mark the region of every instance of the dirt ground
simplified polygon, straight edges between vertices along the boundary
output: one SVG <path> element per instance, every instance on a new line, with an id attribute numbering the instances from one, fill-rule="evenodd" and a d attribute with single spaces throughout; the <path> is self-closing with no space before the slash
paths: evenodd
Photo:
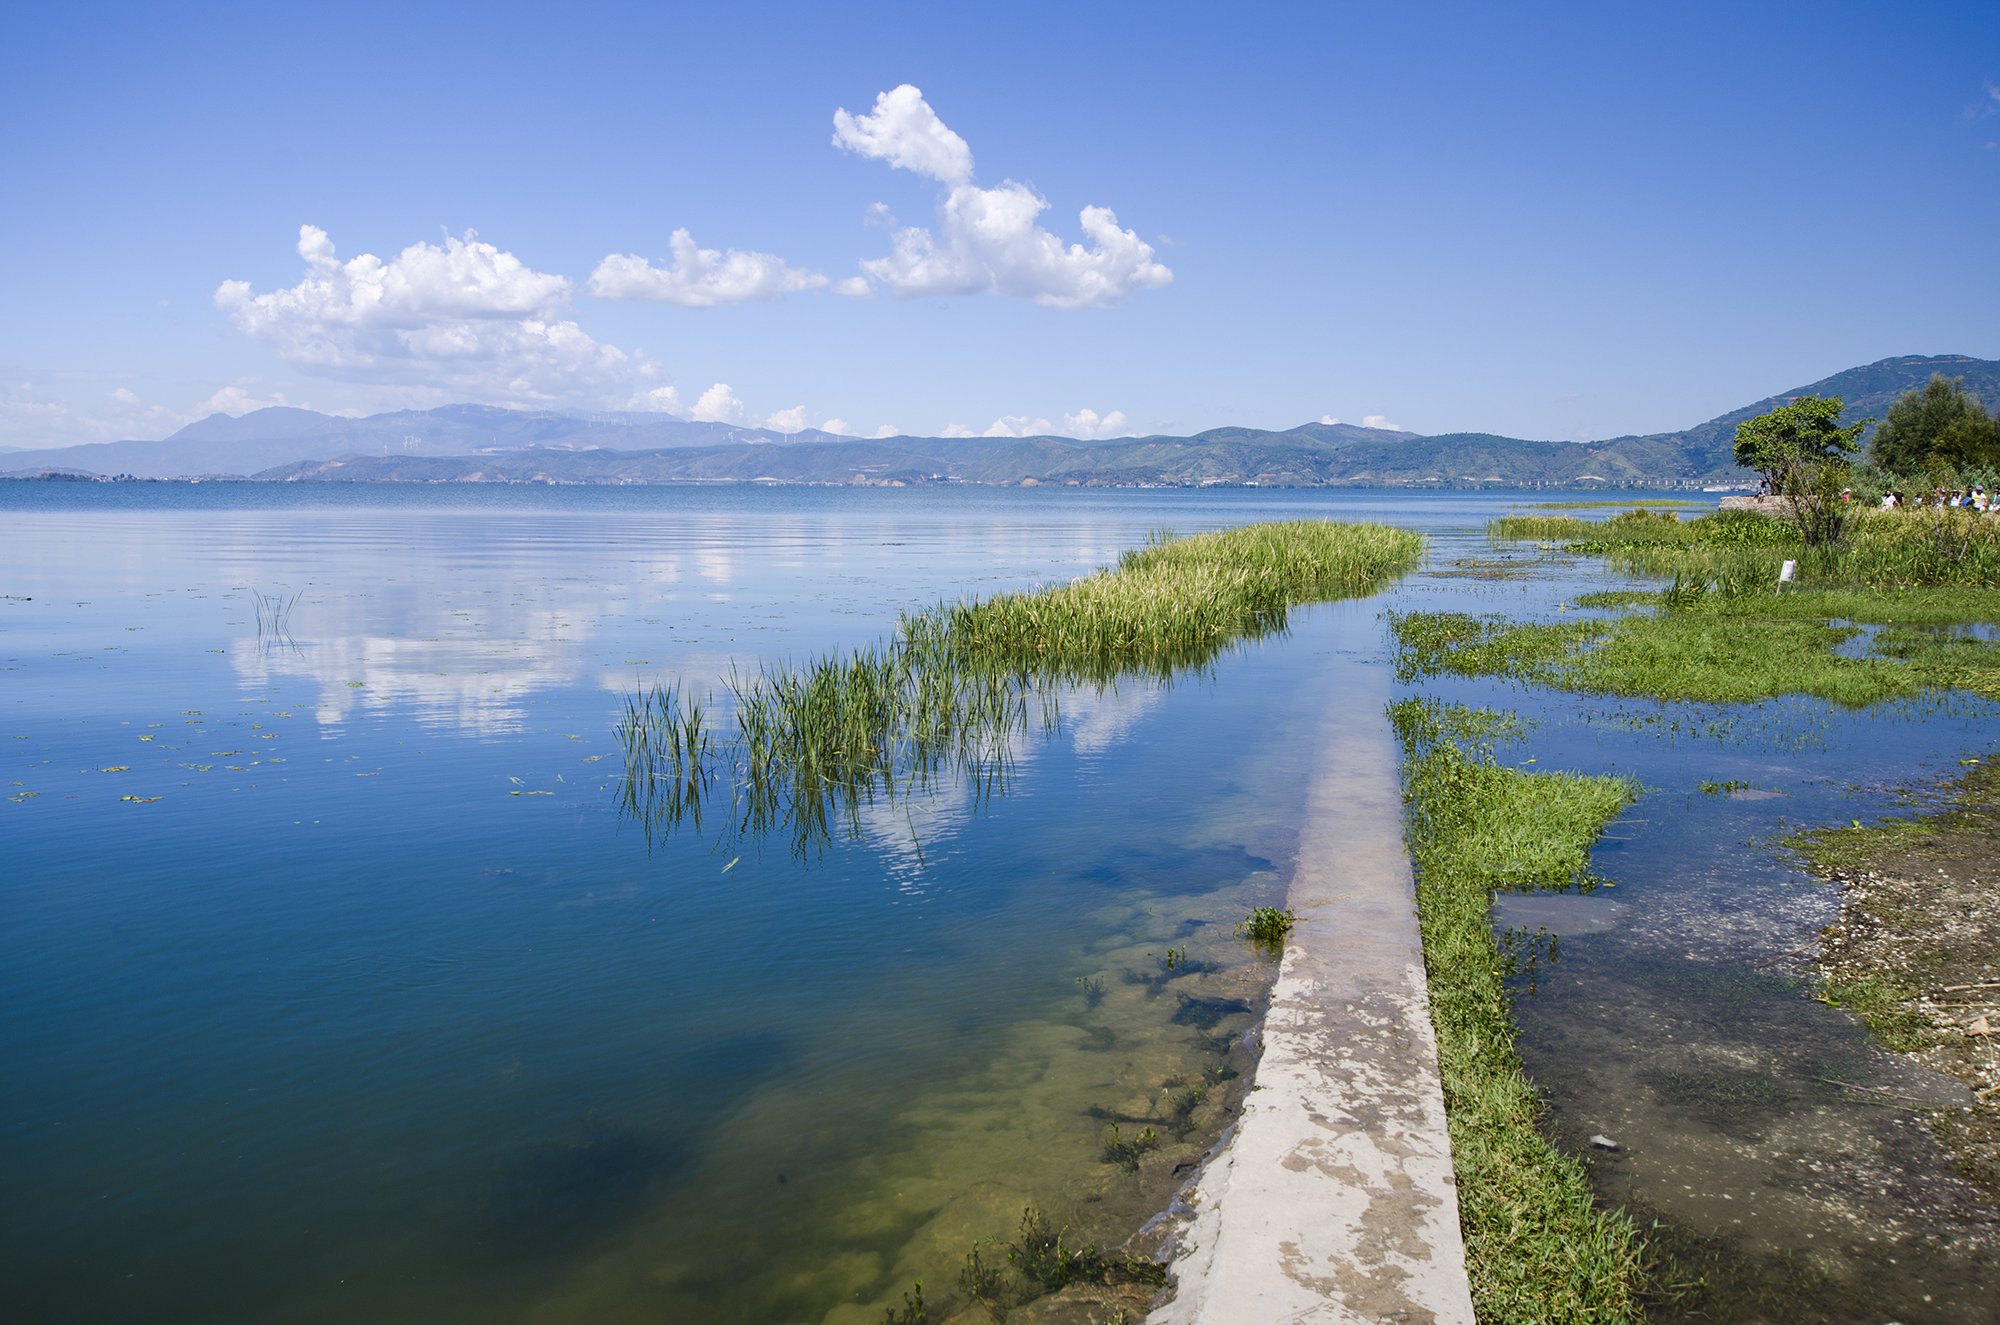
<path id="1" fill-rule="evenodd" d="M 1927 812 L 1862 827 L 1813 830 L 1792 842 L 1814 868 L 1842 888 L 1839 918 L 1822 932 L 1816 964 L 1824 1001 L 1854 1011 L 1882 1044 L 1925 1067 L 1958 1079 L 1973 1090 L 1973 1105 L 1925 1112 L 1924 1120 L 1962 1172 L 1990 1200 L 2000 1203 L 2000 768 L 1981 762 L 1964 776 L 1942 787 L 1912 795 L 1913 804 Z"/>

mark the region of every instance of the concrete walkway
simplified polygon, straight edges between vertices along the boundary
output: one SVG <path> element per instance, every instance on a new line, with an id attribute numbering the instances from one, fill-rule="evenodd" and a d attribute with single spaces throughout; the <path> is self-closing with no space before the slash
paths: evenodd
<path id="1" fill-rule="evenodd" d="M 1349 693 L 1326 729 L 1288 904 L 1299 915 L 1276 983 L 1255 1083 L 1230 1142 L 1182 1201 L 1175 1238 L 1175 1299 L 1148 1316 L 1149 1325 L 1266 1325 L 1380 1321 L 1474 1325 L 1418 930 L 1412 873 L 1403 845 L 1396 748 L 1383 711 L 1387 686 L 1379 702 L 1358 704 Z"/>

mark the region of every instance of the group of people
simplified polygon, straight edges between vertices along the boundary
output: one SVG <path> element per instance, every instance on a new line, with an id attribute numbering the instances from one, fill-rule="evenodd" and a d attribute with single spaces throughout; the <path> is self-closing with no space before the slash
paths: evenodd
<path id="1" fill-rule="evenodd" d="M 1982 513 L 2000 513 L 2000 504 L 1993 504 L 1982 484 L 1966 490 L 1938 488 L 1928 495 L 1920 493 L 1912 504 L 1902 491 L 1885 492 L 1880 501 L 1880 509 L 1885 510 L 1902 509 L 1913 504 L 1918 507 L 1951 508 L 1970 508 Z"/>

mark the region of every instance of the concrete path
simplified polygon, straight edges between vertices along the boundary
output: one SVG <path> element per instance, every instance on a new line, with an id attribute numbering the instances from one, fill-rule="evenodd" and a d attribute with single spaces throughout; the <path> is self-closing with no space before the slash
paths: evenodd
<path id="1" fill-rule="evenodd" d="M 1383 710 L 1387 679 L 1380 701 L 1360 704 L 1348 693 L 1326 729 L 1288 904 L 1299 915 L 1275 987 L 1256 1079 L 1232 1138 L 1185 1197 L 1175 1240 L 1175 1299 L 1148 1316 L 1149 1325 L 1277 1325 L 1383 1321 L 1474 1325 L 1419 937 L 1412 874 L 1403 844 L 1396 747 Z"/>

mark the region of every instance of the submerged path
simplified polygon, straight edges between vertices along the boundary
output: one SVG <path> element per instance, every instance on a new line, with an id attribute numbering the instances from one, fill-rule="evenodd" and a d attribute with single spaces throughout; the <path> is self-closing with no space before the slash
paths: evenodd
<path id="1" fill-rule="evenodd" d="M 1343 686 L 1325 729 L 1287 903 L 1298 915 L 1272 995 L 1256 1077 L 1233 1136 L 1179 1205 L 1174 1300 L 1150 1314 L 1149 1325 L 1271 1325 L 1276 1322 L 1396 1322 L 1474 1325 L 1409 859 L 1404 847 L 1396 747 L 1385 714 L 1387 678 L 1373 703 L 1369 685 Z"/>

